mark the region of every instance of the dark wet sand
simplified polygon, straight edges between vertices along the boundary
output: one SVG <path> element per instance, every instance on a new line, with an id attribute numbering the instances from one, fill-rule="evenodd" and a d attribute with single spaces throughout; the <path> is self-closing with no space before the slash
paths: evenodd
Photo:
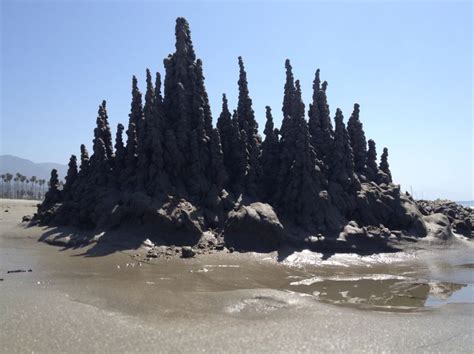
<path id="1" fill-rule="evenodd" d="M 283 263 L 276 263 L 276 254 L 215 254 L 188 260 L 158 260 L 151 264 L 138 264 L 130 255 L 141 251 L 120 252 L 100 257 L 84 257 L 85 249 L 65 250 L 36 241 L 45 229 L 37 227 L 27 228 L 18 224 L 22 215 L 34 213 L 33 202 L 0 200 L 0 279 L 0 330 L 0 352 L 87 352 L 91 351 L 254 352 L 376 351 L 405 352 L 421 351 L 452 352 L 469 352 L 474 345 L 473 252 L 472 244 L 467 243 L 462 249 L 448 249 L 443 251 L 361 257 L 353 255 L 338 255 L 322 261 L 320 255 L 309 252 L 291 254 Z M 7 274 L 8 270 L 32 268 L 32 272 Z"/>

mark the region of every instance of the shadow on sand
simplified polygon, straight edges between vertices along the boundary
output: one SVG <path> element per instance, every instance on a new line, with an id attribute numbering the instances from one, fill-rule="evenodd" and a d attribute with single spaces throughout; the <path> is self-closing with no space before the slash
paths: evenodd
<path id="1" fill-rule="evenodd" d="M 74 256 L 95 257 L 99 257 L 109 255 L 117 252 L 129 250 L 135 250 L 145 245 L 169 246 L 173 245 L 178 246 L 188 245 L 193 246 L 197 244 L 200 238 L 196 235 L 190 234 L 184 231 L 177 231 L 173 233 L 157 234 L 157 231 L 149 227 L 138 227 L 136 225 L 132 225 L 110 230 L 83 230 L 68 226 L 45 227 L 37 242 L 42 242 L 61 247 L 60 251 L 82 249 L 85 251 Z"/>
<path id="2" fill-rule="evenodd" d="M 137 250 L 142 246 L 195 246 L 199 243 L 201 235 L 183 230 L 159 230 L 155 227 L 142 225 L 126 225 L 119 228 L 110 230 L 84 230 L 69 226 L 44 227 L 38 241 L 61 247 L 60 251 L 69 250 L 84 249 L 84 252 L 74 255 L 88 257 L 100 257 L 123 251 Z M 233 247 L 237 251 L 242 253 L 249 252 L 267 253 L 277 252 L 277 262 L 283 262 L 294 253 L 309 250 L 321 254 L 321 260 L 327 260 L 337 253 L 350 253 L 365 256 L 383 252 L 388 253 L 397 252 L 401 250 L 390 246 L 377 247 L 373 244 L 356 245 L 360 247 L 349 244 L 336 242 L 332 240 L 327 242 L 315 244 L 298 244 L 293 242 L 290 244 L 282 243 L 270 249 L 255 246 L 249 247 Z"/>

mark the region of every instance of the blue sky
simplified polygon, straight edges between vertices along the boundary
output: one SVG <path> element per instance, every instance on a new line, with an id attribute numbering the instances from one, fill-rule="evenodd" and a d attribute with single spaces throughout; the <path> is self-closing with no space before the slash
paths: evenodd
<path id="1" fill-rule="evenodd" d="M 376 140 L 379 154 L 385 145 L 389 148 L 391 169 L 395 180 L 406 190 L 412 189 L 417 197 L 434 198 L 473 199 L 472 32 L 473 7 L 471 2 L 350 2 L 242 1 L 238 2 L 86 1 L 5 1 L 1 2 L 1 132 L 0 154 L 13 154 L 39 162 L 45 161 L 67 163 L 70 153 L 78 154 L 81 142 L 90 146 L 98 106 L 102 99 L 107 99 L 111 126 L 127 122 L 130 105 L 131 75 L 138 75 L 140 87 L 144 88 L 145 69 L 163 72 L 163 58 L 174 50 L 174 26 L 176 17 L 183 16 L 190 22 L 193 42 L 198 56 L 202 59 L 215 123 L 220 111 L 221 93 L 226 92 L 233 109 L 237 96 L 238 56 L 243 55 L 248 75 L 250 92 L 260 127 L 264 127 L 265 105 L 272 106 L 275 120 L 280 124 L 284 77 L 284 59 L 291 59 L 296 78 L 301 80 L 305 103 L 309 103 L 314 72 L 320 67 L 323 80 L 329 81 L 328 96 L 332 116 L 339 106 L 348 120 L 354 102 L 361 104 L 361 116 L 367 136 Z"/>

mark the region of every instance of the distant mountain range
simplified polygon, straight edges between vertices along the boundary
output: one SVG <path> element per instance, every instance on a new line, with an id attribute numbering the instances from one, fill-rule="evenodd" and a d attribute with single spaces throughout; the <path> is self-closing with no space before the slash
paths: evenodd
<path id="1" fill-rule="evenodd" d="M 57 169 L 60 179 L 64 179 L 67 171 L 67 165 L 52 163 L 44 162 L 46 163 L 36 163 L 26 159 L 11 155 L 0 155 L 0 174 L 10 173 L 14 175 L 17 173 L 30 177 L 35 176 L 40 179 L 45 179 L 49 181 L 52 169 Z"/>

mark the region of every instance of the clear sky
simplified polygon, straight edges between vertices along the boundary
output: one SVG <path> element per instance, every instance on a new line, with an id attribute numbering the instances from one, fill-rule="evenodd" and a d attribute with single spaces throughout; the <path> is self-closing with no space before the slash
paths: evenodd
<path id="1" fill-rule="evenodd" d="M 70 153 L 79 154 L 79 145 L 84 142 L 90 147 L 99 103 L 106 98 L 111 126 L 127 122 L 130 105 L 131 75 L 136 74 L 143 90 L 146 67 L 163 72 L 163 59 L 174 50 L 174 26 L 176 17 L 183 16 L 190 22 L 193 42 L 198 56 L 202 59 L 215 123 L 220 111 L 221 93 L 227 92 L 232 109 L 236 104 L 238 71 L 237 56 L 243 56 L 248 76 L 250 92 L 260 128 L 264 127 L 265 105 L 272 106 L 275 120 L 280 124 L 284 79 L 284 59 L 291 59 L 296 78 L 301 80 L 305 103 L 309 103 L 315 68 L 321 68 L 322 79 L 329 81 L 328 96 L 332 115 L 339 106 L 348 120 L 354 103 L 358 101 L 367 137 L 376 140 L 379 156 L 384 145 L 389 148 L 393 179 L 407 190 L 412 189 L 416 197 L 444 197 L 460 200 L 473 199 L 473 81 L 472 32 L 473 6 L 471 2 L 397 2 L 239 1 L 188 2 L 136 1 L 25 1 L 1 0 L 1 154 L 12 154 L 39 162 L 67 163 Z"/>

